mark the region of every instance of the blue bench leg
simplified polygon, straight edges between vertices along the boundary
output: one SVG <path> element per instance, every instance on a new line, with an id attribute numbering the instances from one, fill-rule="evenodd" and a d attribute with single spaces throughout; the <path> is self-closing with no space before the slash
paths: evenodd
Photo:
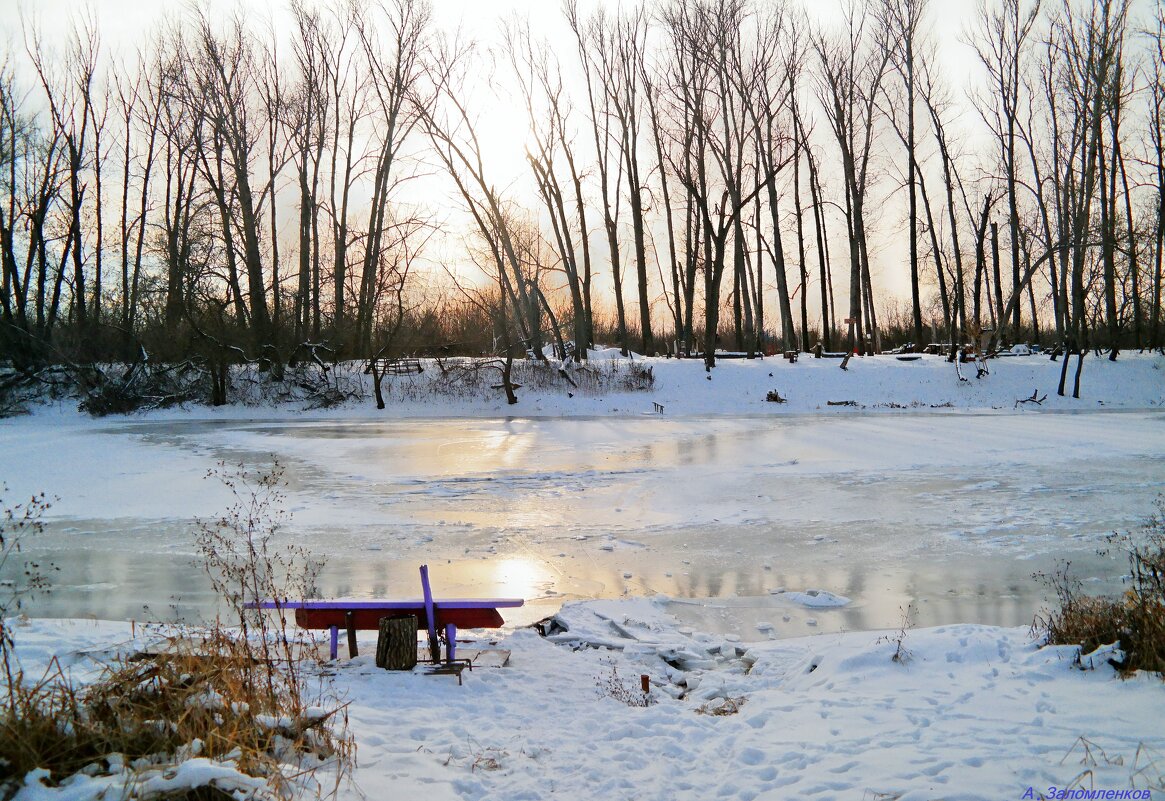
<path id="1" fill-rule="evenodd" d="M 430 649 L 430 659 L 434 662 L 440 662 L 440 653 L 435 616 L 435 609 L 429 581 L 427 565 L 421 565 L 420 571 L 427 625 Z"/>
<path id="2" fill-rule="evenodd" d="M 338 626 L 330 626 L 330 659 L 333 660 L 337 659 L 338 653 Z"/>
<path id="3" fill-rule="evenodd" d="M 445 628 L 445 632 L 447 645 L 447 654 L 446 652 L 447 661 L 451 662 L 455 660 L 456 646 L 456 626 L 452 623 L 448 623 Z"/>

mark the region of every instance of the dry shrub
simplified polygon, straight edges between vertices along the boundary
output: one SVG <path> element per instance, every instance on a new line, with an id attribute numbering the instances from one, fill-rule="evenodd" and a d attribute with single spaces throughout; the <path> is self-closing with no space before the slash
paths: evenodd
<path id="1" fill-rule="evenodd" d="M 520 388 L 564 395 L 569 393 L 600 397 L 606 393 L 649 391 L 654 387 L 653 367 L 643 362 L 618 360 L 597 360 L 560 369 L 558 364 L 529 359 L 513 360 L 511 380 Z M 504 360 L 494 357 L 483 358 L 453 357 L 434 359 L 435 370 L 426 366 L 425 373 L 388 377 L 383 386 L 384 397 L 405 401 L 421 401 L 436 397 L 453 398 L 473 398 L 501 396 L 500 366 Z"/>
<path id="2" fill-rule="evenodd" d="M 710 701 L 703 704 L 696 708 L 696 714 L 715 716 L 730 716 L 738 713 L 747 700 L 747 696 L 737 696 L 724 698 L 717 701 Z"/>
<path id="3" fill-rule="evenodd" d="M 912 602 L 904 608 L 900 607 L 900 611 L 902 615 L 900 626 L 895 635 L 883 635 L 876 640 L 876 644 L 892 644 L 896 647 L 891 657 L 891 661 L 904 665 L 912 659 L 912 652 L 904 646 L 908 631 L 913 627 L 913 616 L 916 611 Z"/>
<path id="4" fill-rule="evenodd" d="M 43 532 L 43 517 L 53 504 L 42 492 L 21 503 L 11 504 L 4 497 L 9 491 L 7 484 L 0 484 L 0 572 L 8 572 L 4 569 L 12 562 L 12 575 L 18 577 L 0 582 L 0 663 L 10 684 L 14 670 L 12 618 L 21 612 L 25 600 L 37 594 L 51 590 L 50 574 L 57 569 L 55 565 L 38 560 L 25 559 L 20 562 L 24 541 Z"/>
<path id="5" fill-rule="evenodd" d="M 81 399 L 79 409 L 95 417 L 148 411 L 182 405 L 204 395 L 208 377 L 201 365 L 189 360 L 175 364 L 155 363 L 144 360 L 127 365 L 91 365 L 74 370 Z"/>
<path id="6" fill-rule="evenodd" d="M 343 710 L 333 706 L 329 712 L 309 705 L 284 682 L 255 681 L 267 669 L 256 663 L 249 647 L 226 632 L 212 630 L 196 641 L 183 637 L 168 638 L 152 653 L 117 657 L 99 679 L 77 688 L 57 666 L 39 681 L 10 694 L 10 707 L 0 734 L 0 751 L 6 754 L 5 779 L 17 780 L 36 768 L 49 771 L 51 781 L 58 782 L 82 770 L 95 774 L 118 773 L 123 764 L 133 767 L 124 780 L 131 787 L 136 773 L 196 756 L 228 763 L 242 773 L 266 780 L 273 796 L 290 797 L 300 790 L 313 789 L 310 774 L 321 765 L 351 761 L 352 740 L 336 731 L 334 716 Z"/>
<path id="7" fill-rule="evenodd" d="M 295 404 L 306 410 L 330 408 L 350 402 L 360 401 L 368 396 L 363 377 L 365 362 L 347 361 L 335 362 L 321 358 L 313 349 L 321 346 L 312 346 L 308 357 L 284 366 L 280 363 L 272 363 L 270 370 L 256 361 L 234 366 L 229 375 L 232 401 L 248 406 L 266 406 L 286 404 Z"/>
<path id="8" fill-rule="evenodd" d="M 47 781 L 58 783 L 80 771 L 124 780 L 125 798 L 172 797 L 148 789 L 143 779 L 160 766 L 172 766 L 195 757 L 210 759 L 262 781 L 264 790 L 247 797 L 288 798 L 299 795 L 332 796 L 353 764 L 354 744 L 347 727 L 345 708 L 322 681 L 321 670 L 302 656 L 316 653 L 290 634 L 285 616 L 252 609 L 254 600 L 305 596 L 321 566 L 300 549 L 277 546 L 276 536 L 287 516 L 282 511 L 282 471 L 277 464 L 265 473 L 221 467 L 211 474 L 234 492 L 235 502 L 218 520 L 199 523 L 198 543 L 204 567 L 230 616 L 162 638 L 149 651 L 115 656 L 96 680 L 77 687 L 55 661 L 41 679 L 30 682 L 4 648 L 7 685 L 0 723 L 0 798 L 10 797 L 31 769 L 48 770 Z M 182 793 L 188 799 L 223 797 L 210 787 Z"/>
<path id="9" fill-rule="evenodd" d="M 1157 512 L 1146 525 L 1144 542 L 1129 542 L 1128 549 L 1131 572 L 1131 587 L 1124 599 L 1126 616 L 1127 636 L 1122 642 L 1127 658 L 1129 670 L 1142 669 L 1159 672 L 1165 677 L 1165 500 L 1158 498 Z"/>
<path id="10" fill-rule="evenodd" d="M 1165 676 L 1165 499 L 1158 498 L 1157 513 L 1150 518 L 1140 535 L 1115 535 L 1110 539 L 1127 550 L 1130 567 L 1129 588 L 1120 599 L 1084 595 L 1080 581 L 1071 576 L 1068 564 L 1052 575 L 1035 574 L 1055 591 L 1056 607 L 1036 616 L 1032 632 L 1045 634 L 1048 644 L 1080 645 L 1082 654 L 1119 641 L 1124 660 L 1115 665 L 1126 675 L 1138 670 L 1157 672 Z"/>
<path id="11" fill-rule="evenodd" d="M 608 663 L 610 667 L 610 673 L 596 677 L 595 682 L 600 697 L 610 697 L 628 706 L 644 708 L 654 704 L 655 700 L 649 691 L 644 691 L 642 682 L 625 682 L 619 674 L 616 666 L 613 661 Z"/>
<path id="12" fill-rule="evenodd" d="M 652 367 L 642 362 L 615 360 L 591 361 L 571 373 L 585 394 L 603 394 L 607 392 L 626 392 L 649 391 L 654 388 L 654 375 Z"/>
<path id="13" fill-rule="evenodd" d="M 1056 603 L 1054 607 L 1038 615 L 1033 625 L 1033 631 L 1045 633 L 1047 642 L 1054 645 L 1068 644 L 1081 646 L 1082 652 L 1087 653 L 1120 640 L 1124 625 L 1124 605 L 1114 599 L 1085 595 L 1080 581 L 1071 575 L 1069 562 L 1051 574 L 1036 574 L 1036 578 L 1045 582 L 1056 594 Z"/>

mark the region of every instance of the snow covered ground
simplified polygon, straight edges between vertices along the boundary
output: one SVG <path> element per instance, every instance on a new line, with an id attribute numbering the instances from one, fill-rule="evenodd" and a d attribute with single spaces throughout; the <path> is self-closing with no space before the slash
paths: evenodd
<path id="1" fill-rule="evenodd" d="M 214 612 L 214 602 L 192 561 L 191 517 L 210 517 L 225 506 L 225 491 L 204 474 L 220 460 L 258 466 L 276 455 L 288 468 L 289 537 L 332 560 L 321 587 L 330 596 L 416 595 L 416 566 L 428 562 L 441 595 L 521 595 L 528 603 L 514 625 L 562 611 L 570 631 L 546 640 L 526 628 L 505 633 L 511 666 L 466 674 L 466 681 L 384 673 L 365 656 L 339 665 L 336 681 L 349 698 L 361 765 L 349 797 L 504 798 L 1023 798 L 1065 787 L 1164 790 L 1161 681 L 1144 677 L 1122 682 L 1106 665 L 1082 673 L 1064 649 L 1036 649 L 1025 628 L 1044 591 L 1029 576 L 1071 558 L 1090 589 L 1119 591 L 1124 557 L 1096 555 L 1108 532 L 1136 528 L 1165 484 L 1165 358 L 1129 355 L 1116 363 L 1087 358 L 1080 401 L 1054 395 L 1060 365 L 1035 356 L 993 361 L 990 376 L 961 383 L 944 359 L 855 358 L 843 374 L 831 360 L 724 361 L 709 378 L 700 363 L 653 360 L 655 391 L 603 397 L 520 391 L 516 408 L 497 398 L 426 398 L 418 385 L 382 413 L 368 404 L 318 412 L 248 407 L 178 410 L 122 419 L 90 420 L 63 406 L 0 422 L 1 477 L 15 499 L 39 490 L 60 497 L 28 555 L 57 562 L 56 589 L 29 607 L 35 619 L 17 634 L 32 663 L 59 652 L 81 667 L 87 650 L 130 638 L 120 625 L 75 619 L 194 619 Z M 630 687 L 650 675 L 654 705 L 636 709 L 608 696 L 613 666 Z M 917 625 L 903 640 L 910 659 L 893 662 L 895 628 L 909 603 Z M 743 697 L 735 714 L 705 713 Z M 1047 392 L 1042 408 L 1014 403 Z M 766 402 L 775 389 L 788 403 Z"/>
<path id="2" fill-rule="evenodd" d="M 1073 648 L 1036 648 L 1024 628 L 997 628 L 967 624 L 906 631 L 899 648 L 898 632 L 856 632 L 756 643 L 694 631 L 673 619 L 658 601 L 641 599 L 569 603 L 558 616 L 567 629 L 546 639 L 525 628 L 500 642 L 511 654 L 508 666 L 467 671 L 461 687 L 454 678 L 377 670 L 369 655 L 339 662 L 333 670 L 358 742 L 358 768 L 340 798 L 498 799 L 742 799 L 959 799 L 1086 798 L 1060 792 L 1112 791 L 1125 798 L 1155 798 L 1165 791 L 1165 741 L 1161 735 L 1162 683 L 1155 675 L 1118 679 L 1101 654 L 1077 668 Z M 17 632 L 32 664 L 55 652 L 80 671 L 93 663 L 94 653 L 112 642 L 133 645 L 125 624 L 36 620 Z M 88 801 L 107 783 L 81 777 L 60 791 L 34 785 L 16 796 L 21 801 Z M 641 700 L 640 676 L 649 676 L 648 706 L 628 705 Z"/>

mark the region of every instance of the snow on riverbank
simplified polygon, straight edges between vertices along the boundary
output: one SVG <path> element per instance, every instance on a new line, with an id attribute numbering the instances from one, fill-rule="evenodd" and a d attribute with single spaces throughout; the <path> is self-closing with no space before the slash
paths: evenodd
<path id="1" fill-rule="evenodd" d="M 1128 791 L 1148 799 L 1165 790 L 1165 743 L 1160 732 L 1161 679 L 1143 674 L 1121 681 L 1101 659 L 1091 671 L 1074 666 L 1074 648 L 1036 648 L 1026 630 L 957 625 L 905 632 L 905 660 L 895 662 L 897 632 L 848 633 L 760 643 L 730 641 L 684 628 L 662 610 L 662 600 L 570 603 L 559 616 L 558 632 L 546 639 L 526 628 L 497 643 L 512 652 L 508 666 L 467 671 L 463 687 L 453 678 L 381 671 L 368 655 L 336 663 L 334 672 L 359 748 L 353 786 L 344 787 L 339 798 L 514 799 L 840 799 L 1010 799 L 1054 797 L 1049 788 Z M 40 664 L 54 651 L 82 672 L 89 672 L 104 642 L 131 645 L 125 624 L 36 620 L 17 630 L 27 662 Z M 29 786 L 17 799 L 86 801 L 96 795 Z M 642 673 L 651 680 L 650 706 L 631 706 L 614 696 L 636 699 Z"/>
<path id="2" fill-rule="evenodd" d="M 975 364 L 961 365 L 963 381 L 943 356 L 923 355 L 907 363 L 889 355 L 853 358 L 844 372 L 838 359 L 815 359 L 804 353 L 795 364 L 778 357 L 751 360 L 723 359 L 708 373 L 701 361 L 635 357 L 634 362 L 651 367 L 655 382 L 651 391 L 591 394 L 572 388 L 564 380 L 548 389 L 519 388 L 517 405 L 507 405 L 502 389 L 485 389 L 481 395 L 435 394 L 431 388 L 439 368 L 429 359 L 423 373 L 384 377 L 387 409 L 377 410 L 372 398 L 371 377 L 362 374 L 362 364 L 346 363 L 334 368 L 346 384 L 360 387 L 365 398 L 333 408 L 305 410 L 314 418 L 371 419 L 452 417 L 527 417 L 624 416 L 655 413 L 659 403 L 665 415 L 751 415 L 901 411 L 938 409 L 1015 411 L 1018 400 L 1047 396 L 1042 405 L 1020 404 L 1020 410 L 1155 409 L 1165 407 L 1165 355 L 1126 353 L 1116 362 L 1090 354 L 1085 357 L 1079 400 L 1071 397 L 1076 357 L 1069 364 L 1066 396 L 1056 395 L 1062 363 L 1039 355 L 989 359 L 990 374 L 977 379 Z M 299 416 L 305 412 L 302 403 L 257 406 L 234 403 L 224 407 L 193 406 L 136 415 L 132 419 L 246 419 L 276 415 Z M 74 407 L 73 401 L 61 401 L 52 407 L 36 407 L 38 415 L 58 411 L 68 420 Z M 770 392 L 778 392 L 784 403 L 766 401 Z"/>

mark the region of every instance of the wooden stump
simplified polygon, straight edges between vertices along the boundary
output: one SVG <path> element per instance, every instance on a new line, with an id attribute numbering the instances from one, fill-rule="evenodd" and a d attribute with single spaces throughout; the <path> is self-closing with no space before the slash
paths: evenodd
<path id="1" fill-rule="evenodd" d="M 375 662 L 378 667 L 390 670 L 411 670 L 417 665 L 417 636 L 418 626 L 417 619 L 413 614 L 394 617 L 384 617 L 379 620 L 379 631 Z"/>

